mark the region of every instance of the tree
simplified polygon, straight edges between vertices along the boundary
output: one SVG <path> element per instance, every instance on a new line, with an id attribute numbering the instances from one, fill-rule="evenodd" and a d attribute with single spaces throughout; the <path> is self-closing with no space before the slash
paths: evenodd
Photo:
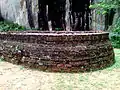
<path id="1" fill-rule="evenodd" d="M 119 30 L 120 32 L 120 0 L 101 0 L 97 3 L 93 3 L 95 4 L 90 5 L 90 9 L 91 8 L 97 9 L 97 13 L 100 14 L 106 15 L 105 16 L 105 30 L 107 30 L 110 24 L 111 25 L 112 25 L 113 19 L 116 12 L 118 13 L 118 19 L 115 20 L 117 20 L 115 26 L 114 25 L 114 30 Z"/>

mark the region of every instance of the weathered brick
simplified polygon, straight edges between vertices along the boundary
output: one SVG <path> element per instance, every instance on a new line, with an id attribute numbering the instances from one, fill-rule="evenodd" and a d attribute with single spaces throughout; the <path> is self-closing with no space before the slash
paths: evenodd
<path id="1" fill-rule="evenodd" d="M 24 64 L 30 67 L 32 67 L 39 68 L 43 70 L 54 71 L 56 72 L 57 71 L 75 72 L 82 71 L 82 72 L 87 71 L 100 69 L 111 65 L 115 62 L 114 59 L 114 54 L 113 49 L 108 37 L 109 33 L 98 31 L 91 31 L 85 32 L 87 31 L 77 32 L 63 32 L 65 31 L 57 32 L 49 32 L 31 31 L 18 31 L 14 32 L 10 32 L 8 33 L 2 32 L 0 34 L 0 53 L 5 57 L 6 61 L 11 62 L 17 64 Z M 20 47 L 16 49 L 16 47 Z"/>

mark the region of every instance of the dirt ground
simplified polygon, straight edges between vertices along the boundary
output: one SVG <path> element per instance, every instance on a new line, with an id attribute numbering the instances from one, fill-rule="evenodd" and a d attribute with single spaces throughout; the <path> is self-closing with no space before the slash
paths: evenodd
<path id="1" fill-rule="evenodd" d="M 115 48 L 116 56 L 116 62 L 113 66 L 106 69 L 93 72 L 87 73 L 54 73 L 46 72 L 35 70 L 25 68 L 22 66 L 18 65 L 14 65 L 10 63 L 2 61 L 0 63 L 0 90 L 120 90 L 120 50 L 116 49 Z"/>

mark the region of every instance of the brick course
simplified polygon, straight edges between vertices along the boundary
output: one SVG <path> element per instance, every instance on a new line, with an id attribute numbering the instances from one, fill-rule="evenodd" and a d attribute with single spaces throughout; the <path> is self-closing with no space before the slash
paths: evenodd
<path id="1" fill-rule="evenodd" d="M 42 70 L 53 71 L 58 72 L 56 71 L 75 72 L 81 72 L 95 70 L 104 68 L 110 66 L 115 62 L 114 59 L 114 54 L 113 49 L 109 40 L 109 36 L 108 38 L 109 33 L 100 31 L 96 31 L 80 32 L 79 31 L 73 32 L 63 32 L 65 31 L 58 32 L 52 31 L 54 32 L 48 32 L 30 31 L 26 31 L 22 32 L 18 31 L 16 32 L 1 32 L 0 35 L 0 55 L 3 55 L 6 61 L 11 62 L 17 64 L 23 64 L 23 65 L 35 68 L 38 68 Z"/>

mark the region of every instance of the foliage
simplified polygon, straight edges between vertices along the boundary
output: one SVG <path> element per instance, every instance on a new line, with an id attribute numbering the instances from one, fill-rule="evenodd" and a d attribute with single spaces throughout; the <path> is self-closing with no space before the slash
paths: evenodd
<path id="1" fill-rule="evenodd" d="M 101 1 L 92 5 L 90 5 L 90 8 L 94 8 L 97 9 L 99 14 L 102 13 L 102 14 L 106 14 L 108 11 L 109 10 L 113 8 L 115 9 L 120 8 L 120 0 L 98 0 Z"/>
<path id="2" fill-rule="evenodd" d="M 118 48 L 120 48 L 120 17 L 115 24 L 113 29 L 111 33 L 112 33 L 110 36 L 110 38 L 112 42 L 113 47 Z"/>
<path id="3" fill-rule="evenodd" d="M 108 13 L 109 14 L 111 9 L 114 9 L 115 11 L 119 9 L 120 9 L 120 0 L 98 0 L 100 1 L 91 5 L 90 4 L 90 8 L 95 9 L 97 9 L 97 14 L 101 14 L 106 15 Z M 120 14 L 114 24 L 113 26 L 112 24 L 113 29 L 112 27 L 112 34 L 110 34 L 110 39 L 112 42 L 113 47 L 118 48 L 120 48 Z"/>
<path id="4" fill-rule="evenodd" d="M 120 17 L 119 17 L 116 22 L 113 29 L 113 32 L 118 33 L 120 34 Z"/>
<path id="5" fill-rule="evenodd" d="M 4 61 L 4 56 L 0 56 L 0 62 Z"/>
<path id="6" fill-rule="evenodd" d="M 110 35 L 110 39 L 114 48 L 120 48 L 120 34 L 118 33 L 111 33 Z"/>
<path id="7" fill-rule="evenodd" d="M 12 31 L 25 30 L 26 28 L 17 24 L 11 23 L 13 22 L 4 21 L 0 21 L 0 31 L 7 31 L 12 30 Z"/>

